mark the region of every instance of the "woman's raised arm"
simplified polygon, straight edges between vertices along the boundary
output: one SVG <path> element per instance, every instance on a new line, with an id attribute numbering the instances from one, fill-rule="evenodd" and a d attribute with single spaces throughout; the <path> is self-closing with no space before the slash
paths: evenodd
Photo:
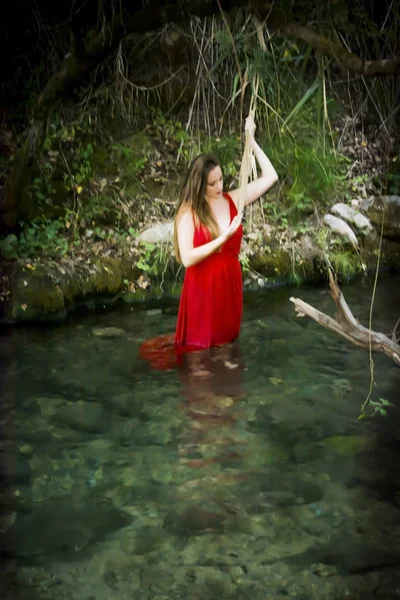
<path id="1" fill-rule="evenodd" d="M 246 120 L 245 130 L 249 132 L 249 142 L 261 170 L 261 176 L 247 185 L 246 196 L 244 199 L 244 207 L 256 200 L 270 188 L 278 180 L 278 176 L 272 164 L 263 150 L 255 140 L 254 136 L 255 128 L 255 124 L 252 117 L 248 117 Z M 230 192 L 229 192 L 237 207 L 241 193 L 240 187 L 238 188 Z"/>

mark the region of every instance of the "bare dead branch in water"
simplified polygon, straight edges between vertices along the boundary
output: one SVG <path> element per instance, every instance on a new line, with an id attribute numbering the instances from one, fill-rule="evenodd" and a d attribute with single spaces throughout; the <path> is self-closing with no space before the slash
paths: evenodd
<path id="1" fill-rule="evenodd" d="M 361 325 L 354 317 L 337 283 L 336 279 L 331 271 L 329 271 L 330 288 L 331 294 L 338 310 L 337 314 L 333 318 L 325 314 L 298 298 L 291 297 L 290 301 L 294 303 L 297 316 L 302 317 L 306 316 L 312 319 L 324 327 L 334 332 L 343 337 L 352 343 L 366 349 L 370 348 L 374 351 L 386 354 L 400 366 L 400 346 L 395 340 L 391 339 L 382 333 L 373 331 Z"/>
<path id="2" fill-rule="evenodd" d="M 396 343 L 400 338 L 400 336 L 397 336 L 397 331 L 399 327 L 400 323 L 400 318 L 399 318 L 396 323 L 393 329 L 392 334 L 392 338 Z"/>

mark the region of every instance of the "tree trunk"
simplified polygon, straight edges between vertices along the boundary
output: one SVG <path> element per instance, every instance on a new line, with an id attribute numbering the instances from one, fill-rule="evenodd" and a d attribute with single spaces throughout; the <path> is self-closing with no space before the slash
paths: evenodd
<path id="1" fill-rule="evenodd" d="M 7 181 L 5 192 L 5 197 L 2 209 L 2 220 L 7 227 L 13 227 L 19 218 L 30 220 L 33 216 L 33 211 L 34 207 L 28 186 L 31 182 L 32 174 L 35 169 L 42 150 L 46 129 L 46 121 L 35 119 L 29 130 L 25 140 L 21 148 L 15 157 L 14 163 Z"/>
<path id="2" fill-rule="evenodd" d="M 296 312 L 299 317 L 308 316 L 324 327 L 334 332 L 343 337 L 352 343 L 366 349 L 370 348 L 374 351 L 383 353 L 390 357 L 396 364 L 400 366 L 400 346 L 395 339 L 392 339 L 381 333 L 373 331 L 362 326 L 354 317 L 343 296 L 331 271 L 329 271 L 330 286 L 331 294 L 337 307 L 338 311 L 335 319 L 321 312 L 300 299 L 291 297 L 290 301 L 294 303 Z M 395 338 L 395 331 L 392 336 Z"/>

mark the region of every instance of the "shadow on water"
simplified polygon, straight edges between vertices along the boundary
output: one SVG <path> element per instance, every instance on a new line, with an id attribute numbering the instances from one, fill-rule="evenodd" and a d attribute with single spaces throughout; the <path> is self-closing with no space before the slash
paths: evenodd
<path id="1" fill-rule="evenodd" d="M 137 358 L 137 349 L 144 338 L 172 330 L 174 315 L 127 312 L 87 317 L 57 328 L 7 331 L 0 338 L 2 560 L 1 598 L 43 600 L 70 598 L 88 600 L 219 598 L 277 600 L 288 597 L 299 600 L 388 599 L 400 597 L 400 421 L 399 404 L 400 370 L 384 356 L 374 357 L 377 394 L 392 403 L 387 416 L 358 421 L 359 408 L 369 388 L 368 355 L 308 321 L 296 319 L 288 299 L 295 294 L 330 313 L 330 299 L 325 288 L 303 288 L 247 296 L 241 343 L 185 355 L 179 367 L 158 373 Z M 399 279 L 390 279 L 386 288 L 392 292 L 376 299 L 376 328 L 385 332 L 396 319 L 399 303 L 393 301 L 393 290 L 400 290 Z M 346 297 L 357 318 L 365 323 L 368 317 L 368 296 L 362 286 L 347 286 Z"/>

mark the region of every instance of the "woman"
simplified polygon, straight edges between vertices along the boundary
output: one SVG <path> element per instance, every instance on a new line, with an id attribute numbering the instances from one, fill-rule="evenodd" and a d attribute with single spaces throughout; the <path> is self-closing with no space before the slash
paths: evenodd
<path id="1" fill-rule="evenodd" d="M 243 232 L 242 215 L 237 212 L 241 190 L 237 188 L 229 193 L 223 193 L 223 177 L 221 167 L 217 159 L 210 155 L 201 154 L 192 161 L 181 192 L 175 222 L 175 251 L 178 259 L 186 269 L 176 328 L 175 343 L 178 350 L 204 348 L 220 345 L 234 341 L 239 336 L 242 313 L 242 277 L 239 259 L 240 245 Z M 277 173 L 267 157 L 254 138 L 255 126 L 253 118 L 247 117 L 245 129 L 249 135 L 249 142 L 261 170 L 261 177 L 248 184 L 244 204 L 246 206 L 256 200 L 278 180 Z"/>

